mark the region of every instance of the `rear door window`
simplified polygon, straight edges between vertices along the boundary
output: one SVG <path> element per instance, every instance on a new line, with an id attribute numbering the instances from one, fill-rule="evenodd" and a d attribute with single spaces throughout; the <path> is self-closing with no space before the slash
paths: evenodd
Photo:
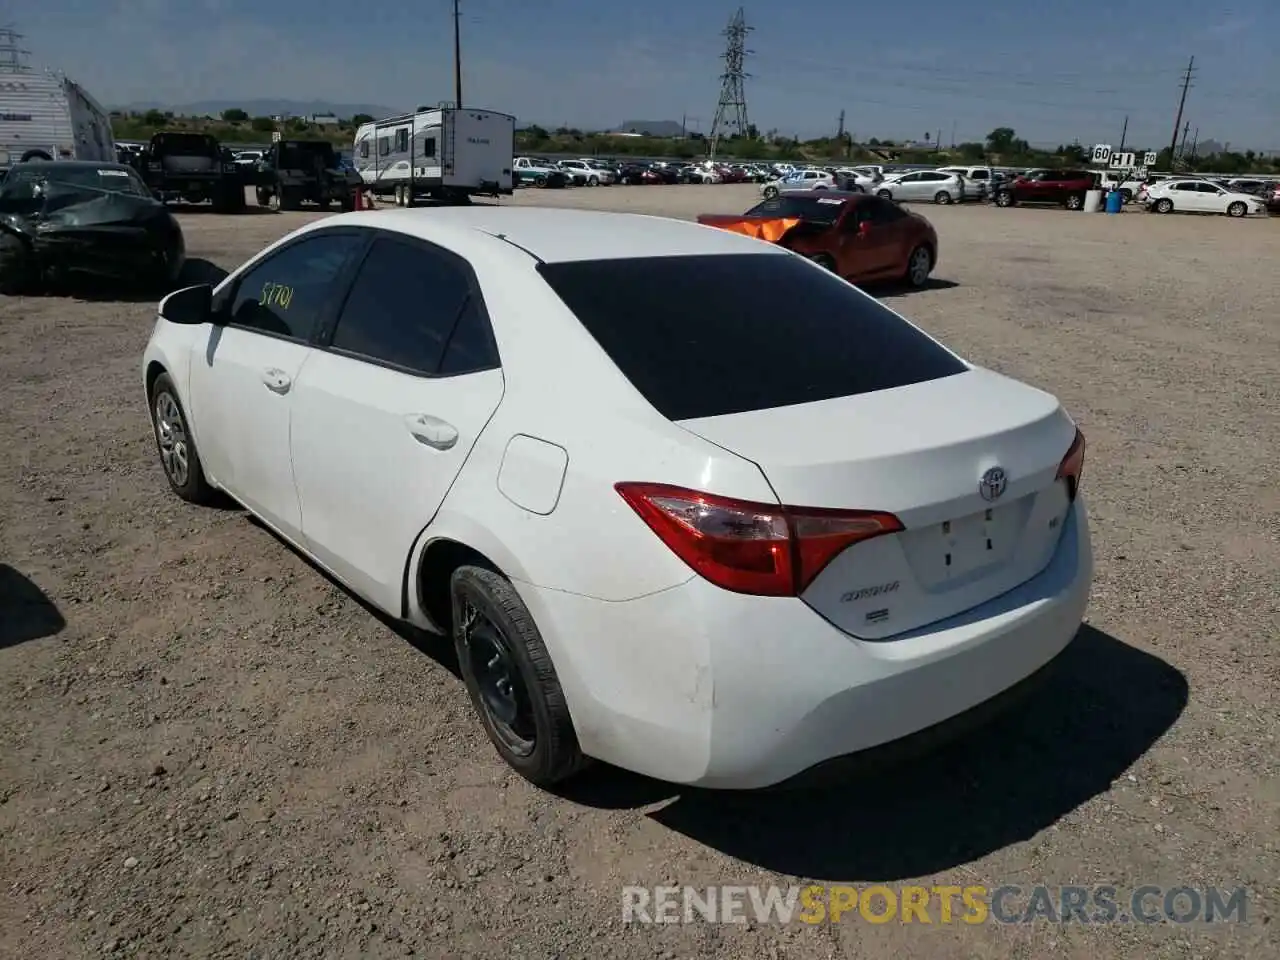
<path id="1" fill-rule="evenodd" d="M 702 418 L 786 406 L 895 388 L 963 373 L 967 365 L 874 299 L 796 256 L 772 253 L 649 258 L 540 264 L 540 273 L 621 371 L 654 408 L 671 420 Z"/>

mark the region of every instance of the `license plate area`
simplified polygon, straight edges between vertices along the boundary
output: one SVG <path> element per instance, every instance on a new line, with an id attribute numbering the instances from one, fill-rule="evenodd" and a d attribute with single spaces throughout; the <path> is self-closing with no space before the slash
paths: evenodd
<path id="1" fill-rule="evenodd" d="M 1025 522 L 1028 503 L 1020 500 L 987 508 L 981 511 L 910 531 L 906 551 L 911 567 L 921 585 L 927 589 L 955 585 L 974 579 L 1006 564 L 1014 554 Z"/>

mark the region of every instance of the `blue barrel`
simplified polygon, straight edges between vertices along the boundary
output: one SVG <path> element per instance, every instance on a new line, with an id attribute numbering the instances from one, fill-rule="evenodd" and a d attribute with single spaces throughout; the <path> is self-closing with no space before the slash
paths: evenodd
<path id="1" fill-rule="evenodd" d="M 1112 190 L 1107 193 L 1106 199 L 1105 212 L 1109 214 L 1117 214 L 1122 212 L 1123 204 L 1123 194 L 1118 190 Z"/>

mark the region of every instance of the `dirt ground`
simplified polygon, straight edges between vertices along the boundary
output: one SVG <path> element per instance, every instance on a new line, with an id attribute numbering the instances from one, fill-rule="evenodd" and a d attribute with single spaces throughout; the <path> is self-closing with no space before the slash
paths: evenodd
<path id="1" fill-rule="evenodd" d="M 240 511 L 192 509 L 169 494 L 156 457 L 139 379 L 155 303 L 64 297 L 0 299 L 0 957 L 51 958 L 133 954 L 147 957 L 805 958 L 845 957 L 1201 960 L 1280 957 L 1280 696 L 1280 222 L 979 207 L 926 208 L 943 248 L 934 285 L 919 293 L 883 292 L 888 302 L 975 361 L 1056 392 L 1088 434 L 1084 487 L 1092 512 L 1097 574 L 1088 620 L 1052 687 L 987 730 L 920 762 L 811 795 L 728 796 L 686 791 L 600 768 L 559 797 L 533 789 L 500 764 L 473 715 L 445 644 L 388 627 Z M 622 886 L 791 884 L 809 881 L 857 884 L 1094 884 L 1250 888 L 1246 924 L 983 925 L 902 923 L 629 925 L 622 922 Z M 745 210 L 753 187 L 683 186 L 523 192 L 513 203 L 608 207 L 674 216 Z M 312 214 L 220 216 L 194 211 L 182 215 L 190 255 L 228 269 Z"/>

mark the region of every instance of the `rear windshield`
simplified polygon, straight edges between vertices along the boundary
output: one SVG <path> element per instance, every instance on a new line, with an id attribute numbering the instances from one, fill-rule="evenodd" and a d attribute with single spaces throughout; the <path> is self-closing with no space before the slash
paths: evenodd
<path id="1" fill-rule="evenodd" d="M 844 201 L 840 199 L 809 196 L 780 195 L 774 198 L 765 200 L 748 210 L 745 216 L 760 217 L 800 218 L 814 222 L 832 224 L 837 220 L 844 206 Z"/>
<path id="2" fill-rule="evenodd" d="M 280 145 L 280 159 L 282 166 L 287 166 L 292 163 L 305 166 L 309 166 L 318 160 L 323 164 L 330 167 L 337 166 L 337 154 L 332 144 L 326 141 L 322 142 L 292 142 L 286 141 Z"/>
<path id="3" fill-rule="evenodd" d="M 571 262 L 540 265 L 538 270 L 637 390 L 664 416 L 675 421 L 773 408 L 889 389 L 955 375 L 968 369 L 963 363 L 872 298 L 796 256 L 776 254 L 738 254 Z"/>
<path id="4" fill-rule="evenodd" d="M 217 140 L 208 135 L 179 133 L 157 134 L 152 142 L 153 151 L 160 151 L 176 155 L 195 155 L 215 157 L 219 155 L 219 145 Z"/>

